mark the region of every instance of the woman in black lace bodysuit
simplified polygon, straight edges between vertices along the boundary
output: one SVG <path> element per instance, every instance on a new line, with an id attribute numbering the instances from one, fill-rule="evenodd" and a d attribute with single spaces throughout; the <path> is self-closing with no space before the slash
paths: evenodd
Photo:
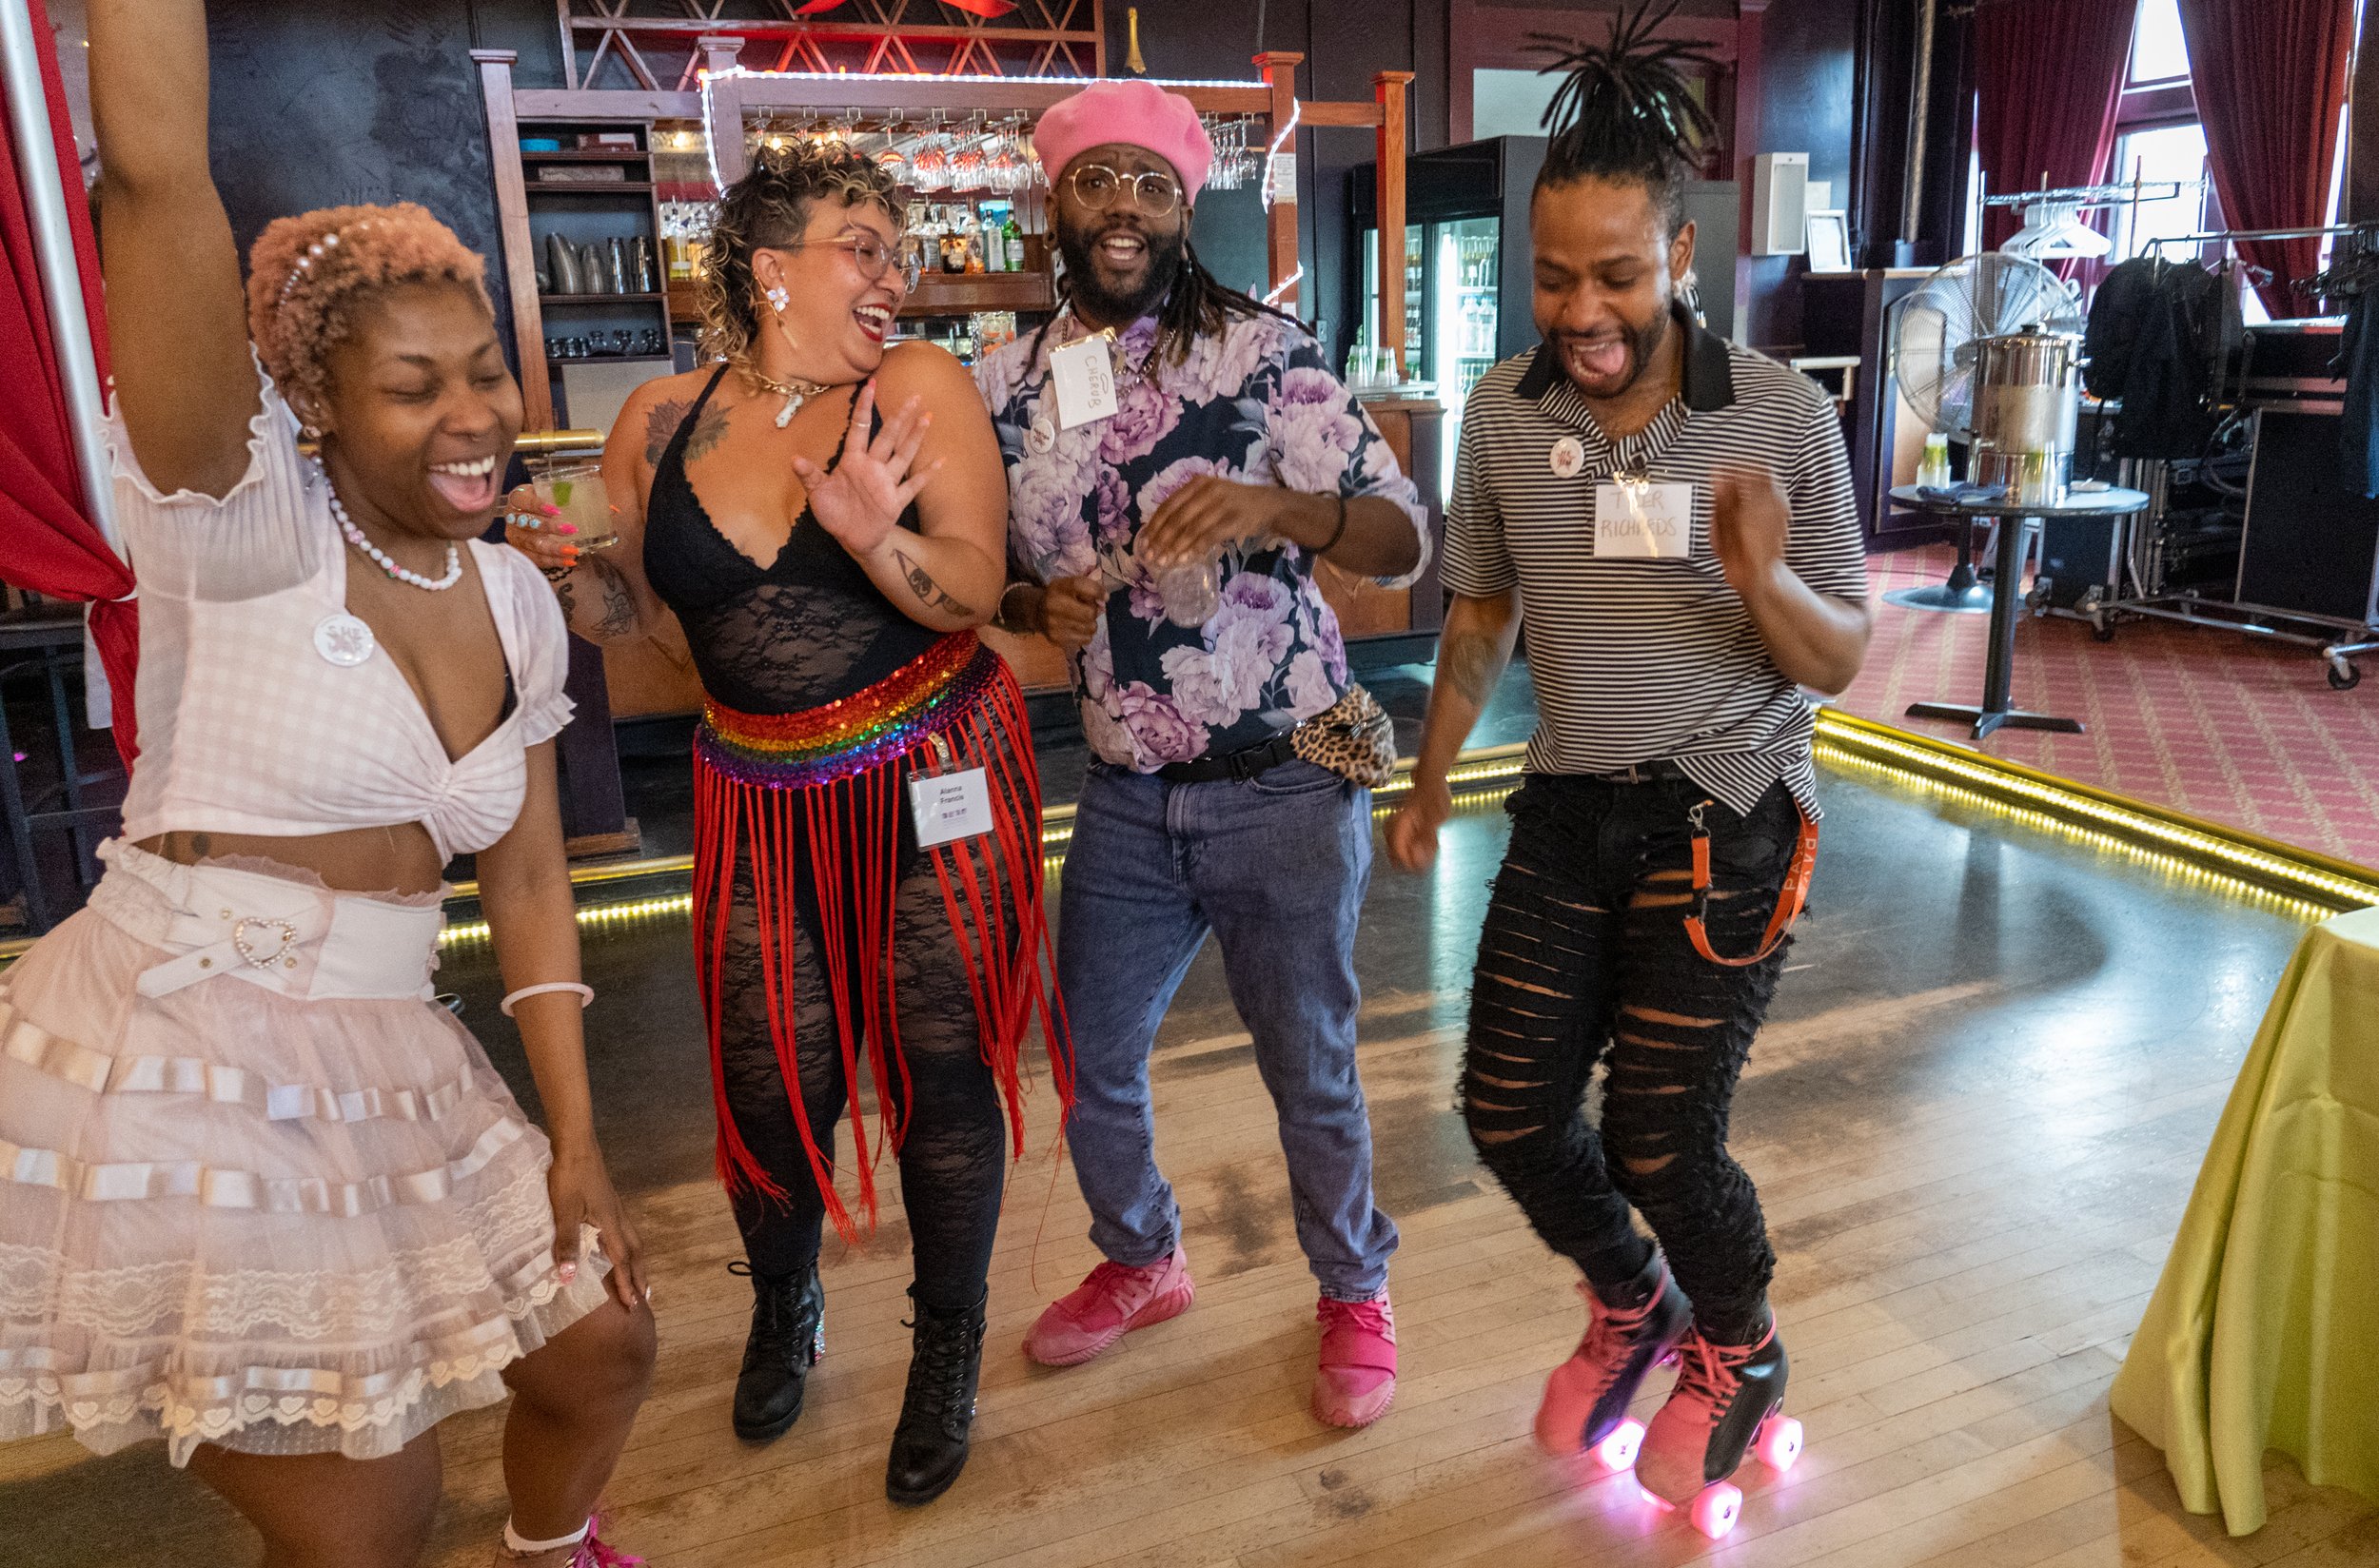
<path id="1" fill-rule="evenodd" d="M 733 1414 L 739 1436 L 770 1439 L 793 1424 L 823 1337 L 817 1257 L 824 1221 L 857 1232 L 834 1186 L 836 1124 L 847 1106 L 861 1147 L 854 1164 L 859 1205 L 873 1219 L 875 1153 L 861 1111 L 861 1080 L 873 1080 L 882 1115 L 879 1137 L 896 1151 L 914 1257 L 915 1351 L 886 1483 L 895 1501 L 925 1502 L 953 1483 L 966 1457 L 1008 1135 L 1021 1142 L 1017 1054 L 1032 1015 L 1040 1016 L 1065 1098 L 1062 1024 L 1042 983 L 1038 791 L 1020 696 L 1008 667 L 974 637 L 1001 590 L 1008 489 L 988 417 L 963 367 L 937 347 L 884 343 L 905 286 L 891 185 L 864 157 L 806 149 L 770 153 L 726 194 L 703 283 L 704 345 L 724 363 L 646 384 L 628 401 L 606 446 L 603 474 L 619 514 L 619 545 L 582 558 L 560 533 L 516 525 L 511 538 L 548 568 L 574 629 L 600 642 L 642 636 L 669 608 L 683 624 L 708 701 L 697 740 L 696 942 L 719 1113 L 718 1165 L 742 1231 L 757 1300 Z M 967 773 L 976 787 L 956 838 L 921 837 L 908 785 L 932 774 L 964 805 Z"/>

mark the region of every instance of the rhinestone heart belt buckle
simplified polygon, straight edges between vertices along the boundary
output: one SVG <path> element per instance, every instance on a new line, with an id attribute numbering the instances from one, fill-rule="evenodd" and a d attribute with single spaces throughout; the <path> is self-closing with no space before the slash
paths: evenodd
<path id="1" fill-rule="evenodd" d="M 299 930 L 289 921 L 269 917 L 248 917 L 239 919 L 234 925 L 231 940 L 234 949 L 245 962 L 257 970 L 269 970 L 277 964 L 295 969 L 297 960 L 292 951 L 299 943 Z M 279 945 L 271 951 L 260 951 L 249 940 L 249 930 L 254 927 L 279 937 Z"/>

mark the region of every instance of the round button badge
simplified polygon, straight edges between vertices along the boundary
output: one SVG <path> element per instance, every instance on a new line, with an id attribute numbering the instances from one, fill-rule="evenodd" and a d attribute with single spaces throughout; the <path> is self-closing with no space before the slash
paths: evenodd
<path id="1" fill-rule="evenodd" d="M 1026 434 L 1026 443 L 1030 451 L 1036 456 L 1047 455 L 1054 446 L 1056 432 L 1053 424 L 1047 415 L 1041 415 L 1032 421 Z"/>
<path id="2" fill-rule="evenodd" d="M 1549 452 L 1549 468 L 1555 477 L 1563 479 L 1574 478 L 1584 468 L 1585 453 L 1582 441 L 1572 436 L 1563 436 L 1555 441 Z"/>
<path id="3" fill-rule="evenodd" d="M 335 666 L 350 668 L 360 666 L 368 661 L 375 650 L 376 640 L 369 625 L 351 614 L 341 612 L 324 617 L 313 630 L 313 640 L 319 656 Z"/>

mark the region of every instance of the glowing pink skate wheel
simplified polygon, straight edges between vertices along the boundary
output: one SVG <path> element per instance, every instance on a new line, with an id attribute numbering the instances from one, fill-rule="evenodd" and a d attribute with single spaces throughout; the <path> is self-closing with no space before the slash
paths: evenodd
<path id="1" fill-rule="evenodd" d="M 1732 1531 L 1740 1517 L 1741 1496 L 1740 1490 L 1727 1481 L 1713 1483 L 1698 1495 L 1692 1506 L 1690 1517 L 1695 1528 L 1712 1540 L 1722 1539 Z"/>
<path id="2" fill-rule="evenodd" d="M 1594 1448 L 1595 1459 L 1608 1471 L 1617 1472 L 1631 1469 L 1640 1452 L 1644 1436 L 1644 1427 L 1632 1418 L 1623 1421 Z"/>
<path id="3" fill-rule="evenodd" d="M 1755 1451 L 1759 1459 L 1772 1470 L 1780 1474 L 1789 1470 L 1802 1453 L 1804 1439 L 1801 1423 L 1794 1419 L 1776 1416 L 1763 1422 L 1755 1439 Z"/>

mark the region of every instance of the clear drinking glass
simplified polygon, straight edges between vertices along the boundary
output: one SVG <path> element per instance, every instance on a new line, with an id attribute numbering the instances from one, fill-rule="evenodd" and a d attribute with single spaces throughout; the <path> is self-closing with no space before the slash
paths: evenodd
<path id="1" fill-rule="evenodd" d="M 1184 629 L 1203 627 L 1220 609 L 1221 563 L 1210 558 L 1164 568 L 1153 573 L 1154 584 L 1168 620 Z"/>
<path id="2" fill-rule="evenodd" d="M 581 550 L 601 550 L 619 541 L 618 521 L 598 461 L 576 458 L 532 460 L 532 483 L 539 500 L 557 509 L 556 522 L 567 521 L 577 529 L 575 536 L 565 536 Z"/>

